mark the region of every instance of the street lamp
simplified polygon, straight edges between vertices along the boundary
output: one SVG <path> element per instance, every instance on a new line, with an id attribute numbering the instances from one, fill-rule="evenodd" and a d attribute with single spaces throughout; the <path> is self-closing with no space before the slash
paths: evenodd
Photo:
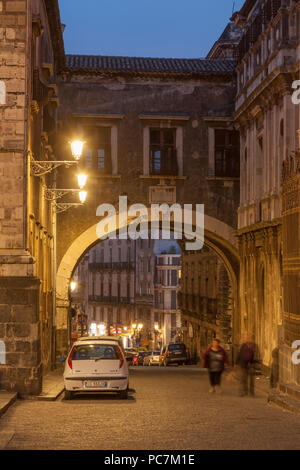
<path id="1" fill-rule="evenodd" d="M 83 174 L 79 174 L 77 178 L 78 178 L 78 185 L 80 189 L 83 189 L 86 184 L 87 180 L 87 175 Z"/>
<path id="2" fill-rule="evenodd" d="M 80 158 L 82 154 L 84 142 L 80 141 L 81 140 L 77 140 L 72 142 L 71 143 L 71 151 L 74 158 L 74 159 L 78 161 Z"/>
<path id="3" fill-rule="evenodd" d="M 69 167 L 72 165 L 77 164 L 82 154 L 84 142 L 78 140 L 71 143 L 71 151 L 75 161 L 58 160 L 35 160 L 34 156 L 31 151 L 27 153 L 30 157 L 30 169 L 33 176 L 39 177 L 52 172 L 55 169 L 59 167 L 65 165 L 63 166 Z"/>
<path id="4" fill-rule="evenodd" d="M 76 290 L 77 286 L 77 282 L 75 281 L 71 281 L 70 286 L 71 293 L 72 292 L 74 292 Z"/>
<path id="5" fill-rule="evenodd" d="M 79 199 L 82 205 L 85 201 L 87 196 L 87 192 L 85 191 L 80 191 L 79 194 Z"/>

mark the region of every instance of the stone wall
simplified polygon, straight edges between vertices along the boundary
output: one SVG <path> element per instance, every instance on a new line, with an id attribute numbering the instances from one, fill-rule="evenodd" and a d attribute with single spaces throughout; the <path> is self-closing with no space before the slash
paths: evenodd
<path id="1" fill-rule="evenodd" d="M 26 1 L 0 0 L 0 195 L 0 287 L 3 295 L 0 295 L 0 340 L 5 342 L 7 354 L 6 365 L 1 365 L 1 380 L 0 387 L 16 390 L 23 394 L 39 393 L 41 386 L 42 361 L 46 370 L 51 367 L 52 340 L 53 250 L 52 215 L 49 204 L 43 196 L 43 187 L 50 184 L 49 178 L 42 178 L 31 175 L 31 158 L 33 154 L 35 159 L 46 160 L 49 156 L 50 144 L 47 134 L 43 132 L 51 119 L 44 123 L 46 114 L 43 109 L 53 95 L 55 88 L 53 84 L 49 87 L 46 79 L 55 67 L 51 44 L 50 23 L 47 18 L 47 8 L 49 2 L 40 0 Z M 45 84 L 40 83 L 45 76 Z"/>
<path id="2" fill-rule="evenodd" d="M 22 278 L 0 277 L 0 339 L 5 342 L 6 350 L 6 365 L 0 365 L 0 389 L 4 389 L 13 391 L 17 391 L 23 394 L 38 394 L 41 389 L 41 371 L 40 328 L 38 309 L 39 280 L 31 278 Z"/>
<path id="3" fill-rule="evenodd" d="M 25 160 L 24 156 L 25 144 L 25 128 L 26 106 L 25 102 L 26 54 L 26 1 L 17 1 L 1 0 L 0 5 L 0 80 L 4 91 L 0 105 L 0 185 L 1 189 L 0 200 L 0 250 L 19 249 L 24 248 L 24 209 L 25 199 L 24 188 Z"/>

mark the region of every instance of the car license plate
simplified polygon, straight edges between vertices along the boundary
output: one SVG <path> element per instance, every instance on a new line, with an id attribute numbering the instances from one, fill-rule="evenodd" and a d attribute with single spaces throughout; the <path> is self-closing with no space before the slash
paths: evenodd
<path id="1" fill-rule="evenodd" d="M 87 388 L 107 388 L 108 384 L 107 382 L 103 381 L 85 381 L 84 383 L 84 387 Z"/>
<path id="2" fill-rule="evenodd" d="M 179 352 L 175 352 L 175 355 L 181 355 L 181 354 L 180 350 Z"/>

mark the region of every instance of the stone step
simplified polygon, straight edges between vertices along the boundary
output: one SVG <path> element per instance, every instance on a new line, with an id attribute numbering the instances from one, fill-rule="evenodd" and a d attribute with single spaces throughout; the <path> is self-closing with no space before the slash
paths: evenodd
<path id="1" fill-rule="evenodd" d="M 300 414 L 300 401 L 291 397 L 287 395 L 283 395 L 283 394 L 277 391 L 271 391 L 268 396 L 268 402 L 272 404 L 276 405 L 286 410 L 291 412 Z"/>
<path id="2" fill-rule="evenodd" d="M 0 391 L 0 418 L 7 410 L 17 399 L 17 393 L 15 392 Z"/>
<path id="3" fill-rule="evenodd" d="M 281 384 L 280 387 L 281 393 L 282 391 L 285 395 L 286 394 L 292 398 L 297 400 L 300 401 L 300 386 L 299 386 L 292 384 Z"/>

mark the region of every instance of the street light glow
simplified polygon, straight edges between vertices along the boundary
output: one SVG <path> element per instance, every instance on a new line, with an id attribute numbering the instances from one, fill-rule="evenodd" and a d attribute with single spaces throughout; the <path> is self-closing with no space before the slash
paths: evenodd
<path id="1" fill-rule="evenodd" d="M 79 174 L 78 177 L 78 185 L 80 189 L 83 189 L 86 184 L 87 179 L 87 175 L 83 174 Z"/>
<path id="2" fill-rule="evenodd" d="M 140 331 L 143 327 L 143 324 L 140 323 L 138 326 L 138 328 Z"/>
<path id="3" fill-rule="evenodd" d="M 85 201 L 87 196 L 87 192 L 85 191 L 80 191 L 79 194 L 79 198 L 81 203 L 83 204 Z"/>
<path id="4" fill-rule="evenodd" d="M 71 144 L 71 148 L 72 154 L 75 160 L 79 160 L 82 154 L 84 142 L 77 140 L 78 141 L 73 141 Z"/>
<path id="5" fill-rule="evenodd" d="M 135 329 L 136 329 L 137 325 L 134 323 L 133 325 L 132 323 L 132 328 Z"/>
<path id="6" fill-rule="evenodd" d="M 70 286 L 71 291 L 74 292 L 77 287 L 77 282 L 75 281 L 71 281 Z"/>

